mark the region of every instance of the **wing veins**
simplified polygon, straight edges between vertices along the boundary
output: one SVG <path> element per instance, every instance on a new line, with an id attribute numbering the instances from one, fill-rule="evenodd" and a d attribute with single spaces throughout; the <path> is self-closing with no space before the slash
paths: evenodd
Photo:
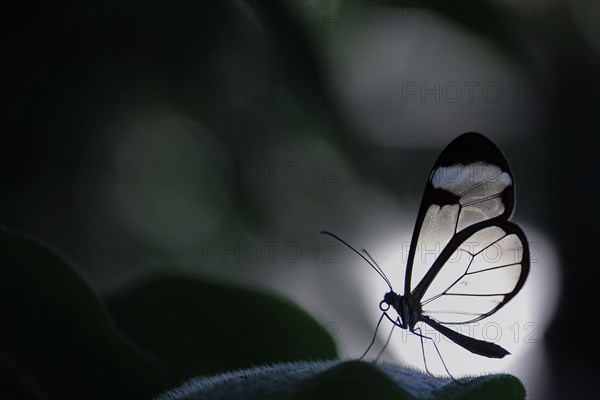
<path id="1" fill-rule="evenodd" d="M 467 272 L 464 276 L 468 275 L 472 275 L 476 274 L 493 270 L 503 268 L 521 264 L 520 260 L 519 262 L 512 263 L 499 266 L 492 267 L 485 269 L 477 271 L 471 272 Z"/>
<path id="2" fill-rule="evenodd" d="M 423 306 L 427 304 L 432 301 L 433 301 L 446 294 L 446 292 L 444 292 L 439 294 L 438 294 L 432 297 L 421 303 L 422 307 Z M 450 288 L 446 289 L 447 290 Z"/>
<path id="3" fill-rule="evenodd" d="M 502 194 L 502 192 L 490 196 L 476 200 L 473 201 L 468 203 L 462 204 L 462 206 L 469 206 L 487 201 L 500 197 Z"/>
<path id="4" fill-rule="evenodd" d="M 459 196 L 462 197 L 470 192 L 475 189 L 479 187 L 488 182 L 489 181 L 484 180 L 480 182 L 464 191 L 465 192 L 460 193 Z"/>
<path id="5" fill-rule="evenodd" d="M 508 236 L 509 236 L 509 234 L 505 232 L 505 233 L 503 236 L 496 240 L 490 243 L 479 251 L 474 254 L 473 257 L 477 256 L 478 255 L 503 239 Z"/>
<path id="6" fill-rule="evenodd" d="M 460 200 L 458 204 L 459 207 L 453 232 L 454 232 L 454 235 L 456 235 L 458 229 L 458 225 L 463 207 L 460 203 Z"/>
<path id="7" fill-rule="evenodd" d="M 448 290 L 449 290 L 465 276 L 467 275 L 468 270 L 470 267 L 474 259 L 474 256 L 472 256 L 466 269 L 465 272 L 450 285 L 444 290 L 441 294 L 434 296 L 436 298 L 431 298 L 421 304 L 424 305 L 429 302 L 434 300 L 446 294 L 447 294 Z M 469 254 L 471 253 L 466 252 Z"/>
<path id="8" fill-rule="evenodd" d="M 452 314 L 481 316 L 485 314 L 483 313 L 470 312 L 462 311 L 454 311 L 441 310 L 437 311 L 430 311 L 426 314 L 429 315 L 433 313 L 434 314 Z"/>
<path id="9" fill-rule="evenodd" d="M 511 293 L 513 291 L 506 293 L 497 293 L 489 294 L 490 293 L 483 294 L 478 294 L 458 293 L 446 293 L 441 296 L 447 295 L 445 296 L 473 296 L 477 297 L 496 296 L 505 296 Z"/>

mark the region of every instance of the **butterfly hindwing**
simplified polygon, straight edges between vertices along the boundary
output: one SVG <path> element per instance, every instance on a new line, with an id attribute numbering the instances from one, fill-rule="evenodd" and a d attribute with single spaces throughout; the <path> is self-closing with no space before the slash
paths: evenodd
<path id="1" fill-rule="evenodd" d="M 430 269 L 425 277 L 413 291 L 412 296 L 420 301 L 422 313 L 440 323 L 449 324 L 460 324 L 476 322 L 492 314 L 509 301 L 522 288 L 529 271 L 529 250 L 524 233 L 516 224 L 508 221 L 497 220 L 493 222 L 485 221 L 468 227 L 455 236 L 449 243 L 446 251 L 442 253 Z"/>

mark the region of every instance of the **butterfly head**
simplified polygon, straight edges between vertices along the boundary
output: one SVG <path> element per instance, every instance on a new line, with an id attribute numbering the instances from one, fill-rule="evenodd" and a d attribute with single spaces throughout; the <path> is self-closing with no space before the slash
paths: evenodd
<path id="1" fill-rule="evenodd" d="M 395 310 L 399 310 L 400 308 L 401 296 L 394 292 L 395 291 L 390 291 L 385 294 L 383 299 L 380 303 L 379 307 L 380 307 L 381 311 L 386 311 L 391 307 L 395 309 Z"/>

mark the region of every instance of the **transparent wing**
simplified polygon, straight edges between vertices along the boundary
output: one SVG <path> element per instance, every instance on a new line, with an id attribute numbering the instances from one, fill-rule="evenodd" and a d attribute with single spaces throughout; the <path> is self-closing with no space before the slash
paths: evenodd
<path id="1" fill-rule="evenodd" d="M 438 322 L 446 324 L 459 324 L 475 322 L 495 312 L 510 300 L 523 286 L 529 271 L 529 252 L 525 236 L 519 226 L 507 221 L 502 221 L 481 228 L 481 224 L 469 228 L 450 242 L 443 256 L 431 267 L 435 275 L 428 285 L 424 283 L 418 286 L 413 295 L 421 299 L 422 312 Z"/>
<path id="2" fill-rule="evenodd" d="M 514 208 L 514 187 L 512 174 L 503 153 L 488 139 L 479 133 L 466 133 L 453 140 L 443 151 L 434 165 L 424 193 L 410 247 L 405 278 L 405 295 L 410 294 L 424 278 L 440 255 L 457 234 L 474 225 L 485 221 L 508 220 Z"/>

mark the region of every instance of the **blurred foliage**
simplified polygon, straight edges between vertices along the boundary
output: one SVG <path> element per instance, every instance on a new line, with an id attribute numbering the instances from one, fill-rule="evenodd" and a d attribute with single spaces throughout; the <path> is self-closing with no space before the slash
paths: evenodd
<path id="1" fill-rule="evenodd" d="M 133 290 L 115 295 L 111 302 L 111 308 L 118 323 L 128 336 L 156 355 L 158 360 L 125 337 L 114 324 L 111 317 L 89 286 L 66 262 L 39 243 L 5 231 L 0 231 L 0 383 L 0 398 L 39 399 L 146 399 L 175 383 L 198 374 L 213 373 L 257 364 L 302 359 L 336 358 L 335 345 L 326 332 L 304 312 L 293 305 L 260 293 L 169 275 L 152 278 Z"/>
<path id="2" fill-rule="evenodd" d="M 117 330 L 110 317 L 89 286 L 67 263 L 38 243 L 5 231 L 0 232 L 0 399 L 145 399 L 166 387 L 167 383 L 164 372 L 155 361 L 127 339 Z"/>
<path id="3" fill-rule="evenodd" d="M 408 17 L 410 11 L 425 10 L 431 10 L 431 16 L 424 13 L 419 14 L 423 21 L 435 21 L 442 17 L 448 18 L 474 34 L 488 38 L 505 51 L 506 54 L 520 61 L 525 61 L 525 54 L 518 37 L 515 36 L 510 24 L 515 22 L 516 11 L 509 8 L 515 5 L 508 2 L 504 5 L 500 2 L 491 2 L 480 0 L 465 0 L 457 1 L 435 0 L 375 0 L 362 2 L 365 6 L 375 7 L 380 6 L 395 7 L 399 9 L 404 9 Z M 522 6 L 520 18 L 524 23 L 539 17 L 539 9 L 537 4 Z"/>
<path id="4" fill-rule="evenodd" d="M 304 359 L 317 359 L 336 358 L 335 345 L 325 330 L 300 309 L 292 304 L 270 296 L 249 290 L 201 281 L 180 275 L 165 273 L 150 277 L 121 294 L 111 296 L 108 303 L 117 324 L 127 335 L 157 357 L 170 373 L 176 382 L 198 375 L 205 375 L 263 364 Z"/>
<path id="5" fill-rule="evenodd" d="M 371 399 L 409 400 L 414 399 L 478 400 L 482 399 L 497 400 L 525 400 L 525 390 L 522 383 L 512 375 L 489 375 L 477 377 L 461 378 L 457 383 L 447 378 L 437 378 L 427 374 L 385 363 L 375 364 L 357 361 L 326 361 L 283 364 L 259 367 L 215 376 L 194 379 L 171 391 L 166 392 L 160 396 L 158 400 L 196 400 L 218 398 L 235 398 L 269 400 Z"/>

